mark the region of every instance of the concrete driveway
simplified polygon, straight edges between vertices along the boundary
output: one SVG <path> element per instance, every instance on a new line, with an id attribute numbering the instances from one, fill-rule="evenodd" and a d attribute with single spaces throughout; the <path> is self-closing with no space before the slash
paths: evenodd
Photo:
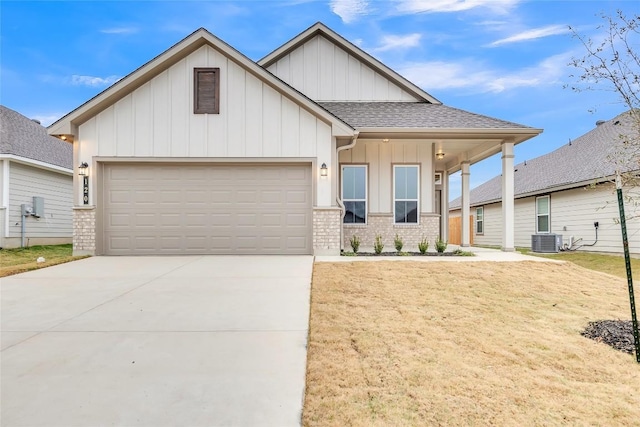
<path id="1" fill-rule="evenodd" d="M 195 256 L 191 257 L 97 257 L 1 279 L 1 426 L 294 426 L 299 425 L 304 394 L 310 287 L 313 259 L 309 256 Z"/>

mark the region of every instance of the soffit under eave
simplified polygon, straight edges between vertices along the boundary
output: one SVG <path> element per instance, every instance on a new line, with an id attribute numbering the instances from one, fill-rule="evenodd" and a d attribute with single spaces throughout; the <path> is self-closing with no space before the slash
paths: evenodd
<path id="1" fill-rule="evenodd" d="M 60 119 L 48 127 L 48 133 L 52 135 L 67 135 L 74 136 L 77 132 L 77 127 L 137 89 L 205 45 L 217 50 L 258 79 L 336 130 L 340 136 L 346 135 L 350 136 L 354 134 L 354 129 L 314 102 L 261 67 L 228 44 L 206 30 L 201 28 L 137 69 Z"/>
<path id="2" fill-rule="evenodd" d="M 443 103 L 389 67 L 323 24 L 318 22 L 290 40 L 257 62 L 257 64 L 266 69 L 283 57 L 287 55 L 318 35 L 323 37 L 330 42 L 356 58 L 372 69 L 391 81 L 402 89 L 415 96 L 433 104 L 441 104 Z"/>

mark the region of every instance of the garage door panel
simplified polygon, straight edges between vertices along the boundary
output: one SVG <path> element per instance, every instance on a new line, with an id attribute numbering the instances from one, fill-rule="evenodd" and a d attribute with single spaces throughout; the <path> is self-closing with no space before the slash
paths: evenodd
<path id="1" fill-rule="evenodd" d="M 103 227 L 105 250 L 106 254 L 177 254 L 210 253 L 215 254 L 238 253 L 256 254 L 267 253 L 311 253 L 311 169 L 309 165 L 178 165 L 172 166 L 148 164 L 107 164 L 105 168 Z"/>

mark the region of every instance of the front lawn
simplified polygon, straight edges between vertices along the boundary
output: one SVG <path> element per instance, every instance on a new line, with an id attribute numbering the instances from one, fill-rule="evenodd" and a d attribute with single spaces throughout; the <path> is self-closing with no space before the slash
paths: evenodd
<path id="1" fill-rule="evenodd" d="M 305 426 L 527 425 L 636 425 L 640 417 L 640 367 L 633 356 L 579 335 L 591 320 L 630 318 L 628 298 L 625 280 L 570 264 L 526 262 L 515 263 L 382 262 L 316 263 L 314 268 L 308 352 L 307 383 L 303 419 Z"/>
<path id="2" fill-rule="evenodd" d="M 586 268 L 611 274 L 620 277 L 626 278 L 626 273 L 625 260 L 623 256 L 612 255 L 582 252 L 562 252 L 555 254 L 539 254 L 531 252 L 527 254 L 558 260 L 569 261 Z M 638 280 L 640 280 L 640 259 L 636 258 L 631 258 L 632 275 Z"/>
<path id="3" fill-rule="evenodd" d="M 63 263 L 79 259 L 86 258 L 86 256 L 72 256 L 72 244 L 60 245 L 34 246 L 25 248 L 5 249 L 0 249 L 0 277 L 3 277 L 28 271 Z M 44 262 L 38 263 L 37 259 L 41 257 L 44 258 Z"/>

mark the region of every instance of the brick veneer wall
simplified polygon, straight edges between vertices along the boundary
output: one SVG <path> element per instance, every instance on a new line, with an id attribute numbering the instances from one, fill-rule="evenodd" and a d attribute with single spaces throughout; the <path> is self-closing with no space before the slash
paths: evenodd
<path id="1" fill-rule="evenodd" d="M 339 255 L 340 251 L 340 234 L 341 212 L 340 208 L 317 208 L 313 210 L 313 246 L 315 255 Z"/>
<path id="2" fill-rule="evenodd" d="M 440 215 L 436 214 L 421 214 L 420 223 L 413 225 L 400 225 L 394 224 L 394 219 L 392 214 L 369 214 L 367 220 L 369 224 L 363 225 L 353 225 L 345 224 L 343 228 L 344 233 L 343 242 L 345 251 L 351 251 L 350 239 L 356 234 L 360 240 L 360 250 L 371 250 L 374 246 L 375 238 L 377 234 L 381 234 L 384 247 L 383 251 L 395 251 L 394 242 L 396 234 L 402 238 L 404 244 L 403 251 L 418 251 L 418 243 L 425 237 L 429 243 L 429 250 L 433 249 L 435 240 L 439 237 L 440 229 Z"/>
<path id="3" fill-rule="evenodd" d="M 96 247 L 96 222 L 95 207 L 73 207 L 73 255 L 95 255 Z"/>

